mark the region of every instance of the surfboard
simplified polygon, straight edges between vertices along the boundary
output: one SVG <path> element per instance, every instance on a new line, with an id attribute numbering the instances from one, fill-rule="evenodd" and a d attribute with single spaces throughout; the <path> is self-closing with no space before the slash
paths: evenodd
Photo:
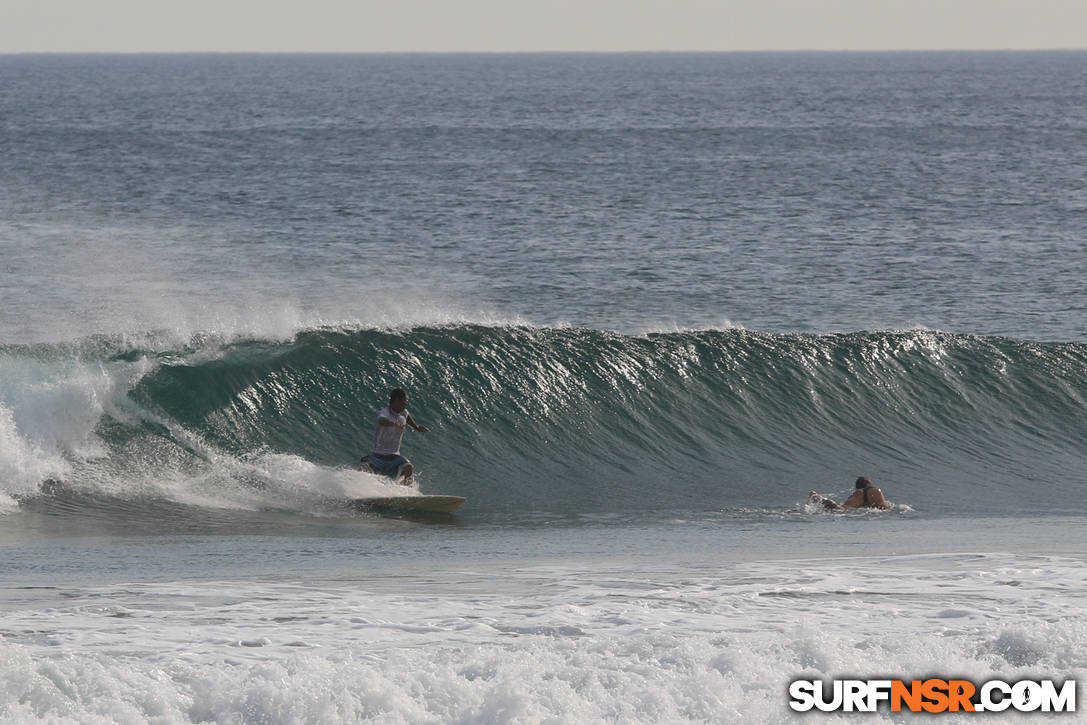
<path id="1" fill-rule="evenodd" d="M 352 504 L 359 508 L 380 512 L 416 512 L 447 513 L 455 510 L 465 503 L 466 497 L 449 495 L 423 495 L 419 496 L 401 496 L 352 499 Z"/>
<path id="2" fill-rule="evenodd" d="M 841 508 L 836 502 L 821 495 L 814 491 L 811 491 L 806 502 L 808 504 L 806 505 L 818 507 L 824 510 L 829 510 L 834 511 L 841 510 Z"/>

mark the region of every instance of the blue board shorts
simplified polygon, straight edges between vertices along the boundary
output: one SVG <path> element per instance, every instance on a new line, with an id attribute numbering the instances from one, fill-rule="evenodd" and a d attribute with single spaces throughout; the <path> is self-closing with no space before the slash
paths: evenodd
<path id="1" fill-rule="evenodd" d="M 391 455 L 371 453 L 361 459 L 361 463 L 369 466 L 379 473 L 394 478 L 398 475 L 399 467 L 410 462 L 402 455 Z"/>

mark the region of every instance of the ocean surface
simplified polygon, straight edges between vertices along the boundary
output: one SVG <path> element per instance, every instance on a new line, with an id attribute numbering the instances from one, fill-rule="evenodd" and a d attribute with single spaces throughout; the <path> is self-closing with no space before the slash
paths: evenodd
<path id="1" fill-rule="evenodd" d="M 1087 52 L 952 53 L 0 56 L 0 721 L 16 723 L 682 723 L 854 721 L 854 716 L 792 714 L 786 688 L 794 678 L 962 676 L 973 680 L 1038 678 L 1087 679 Z M 355 467 L 391 387 L 407 388 L 413 417 L 432 431 L 404 435 L 421 492 L 467 496 L 454 515 L 379 515 L 353 509 L 348 499 L 406 492 Z M 829 514 L 804 506 L 809 489 L 842 500 L 860 474 L 872 477 L 892 509 Z M 911 721 L 885 709 L 865 722 Z M 986 722 L 1044 719 L 1003 713 Z"/>

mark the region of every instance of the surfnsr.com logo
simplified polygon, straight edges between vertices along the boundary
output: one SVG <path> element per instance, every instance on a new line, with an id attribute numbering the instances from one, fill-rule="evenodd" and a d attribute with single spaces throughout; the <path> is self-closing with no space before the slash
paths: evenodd
<path id="1" fill-rule="evenodd" d="M 794 711 L 805 712 L 815 709 L 821 711 L 874 712 L 885 702 L 893 713 L 903 711 L 934 713 L 955 712 L 1002 712 L 1010 709 L 1021 712 L 1076 712 L 1076 680 L 1066 680 L 1058 686 L 1053 680 L 1023 680 L 1012 683 L 993 679 L 978 685 L 968 680 L 931 678 L 924 680 L 881 680 L 837 679 L 825 684 L 822 680 L 795 680 L 789 685 L 790 706 Z"/>

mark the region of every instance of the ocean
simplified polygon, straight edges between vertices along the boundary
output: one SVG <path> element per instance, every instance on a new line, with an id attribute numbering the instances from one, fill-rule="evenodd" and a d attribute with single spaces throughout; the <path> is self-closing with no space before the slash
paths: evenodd
<path id="1" fill-rule="evenodd" d="M 794 679 L 1087 680 L 1087 235 L 1087 52 L 416 55 L 0 55 L 0 721 L 15 723 L 561 723 L 904 722 L 918 719 L 901 712 L 798 714 L 788 704 Z M 406 490 L 354 467 L 371 443 L 376 415 L 395 386 L 407 389 L 412 416 L 431 433 L 406 432 L 402 449 L 417 467 L 417 491 L 468 497 L 453 515 L 375 515 L 347 502 Z M 842 501 L 862 474 L 884 490 L 890 510 L 826 513 L 805 505 L 810 489 Z M 1051 721 L 1052 716 L 1007 711 L 986 721 Z M 938 722 L 973 722 L 971 713 L 943 713 Z"/>

